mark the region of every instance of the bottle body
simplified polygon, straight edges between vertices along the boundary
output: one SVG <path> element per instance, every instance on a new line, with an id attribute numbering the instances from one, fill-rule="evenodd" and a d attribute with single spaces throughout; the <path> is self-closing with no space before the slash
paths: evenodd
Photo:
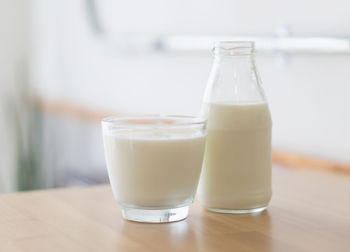
<path id="1" fill-rule="evenodd" d="M 199 189 L 199 200 L 204 207 L 213 211 L 233 213 L 247 213 L 260 211 L 266 208 L 271 198 L 271 130 L 272 124 L 268 105 L 262 91 L 254 64 L 250 66 L 251 55 L 247 59 L 240 59 L 236 58 L 226 61 L 219 58 L 214 64 L 207 88 L 207 92 L 203 104 L 202 113 L 208 118 L 206 147 L 203 167 Z M 220 94 L 220 90 L 225 90 L 225 94 Z M 226 97 L 232 89 L 231 97 Z"/>

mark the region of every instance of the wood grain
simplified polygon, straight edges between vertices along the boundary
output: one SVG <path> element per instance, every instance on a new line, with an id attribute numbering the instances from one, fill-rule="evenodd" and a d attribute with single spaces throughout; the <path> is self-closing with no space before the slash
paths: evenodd
<path id="1" fill-rule="evenodd" d="M 114 115 L 123 115 L 122 113 L 102 111 L 95 109 L 90 108 L 67 101 L 57 101 L 53 100 L 41 99 L 37 97 L 33 97 L 31 100 L 32 105 L 43 112 L 58 116 L 62 116 L 67 117 L 76 118 L 96 123 L 100 123 L 103 118 Z"/>
<path id="2" fill-rule="evenodd" d="M 350 175 L 350 165 L 318 158 L 308 156 L 295 153 L 278 150 L 273 150 L 272 155 L 272 160 L 274 164 L 282 166 L 289 168 L 297 169 L 320 170 L 322 170 Z"/>
<path id="3" fill-rule="evenodd" d="M 350 177 L 330 173 L 288 170 L 274 168 L 274 190 L 272 202 L 267 211 L 257 215 L 231 215 L 212 213 L 205 210 L 197 202 L 191 207 L 190 215 L 186 220 L 169 224 L 145 224 L 126 221 L 122 219 L 119 208 L 113 199 L 110 188 L 106 185 L 93 187 L 40 191 L 0 195 L 0 251 L 101 251 L 292 251 L 350 251 Z"/>

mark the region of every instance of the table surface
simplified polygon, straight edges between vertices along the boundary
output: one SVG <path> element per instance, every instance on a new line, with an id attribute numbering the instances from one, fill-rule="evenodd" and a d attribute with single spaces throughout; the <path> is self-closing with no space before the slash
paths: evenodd
<path id="1" fill-rule="evenodd" d="M 167 224 L 146 224 L 127 221 L 123 220 L 119 209 L 113 199 L 110 187 L 106 185 L 89 187 L 39 191 L 0 195 L 0 251 L 125 251 L 350 251 L 350 177 L 325 172 L 295 171 L 279 168 L 273 170 L 273 198 L 267 211 L 256 215 L 234 215 L 214 213 L 204 210 L 197 201 L 192 205 L 189 217 L 183 221 Z"/>

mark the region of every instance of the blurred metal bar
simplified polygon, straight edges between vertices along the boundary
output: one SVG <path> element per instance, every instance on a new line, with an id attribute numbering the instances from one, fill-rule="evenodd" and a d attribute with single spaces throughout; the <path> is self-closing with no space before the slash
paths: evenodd
<path id="1" fill-rule="evenodd" d="M 251 36 L 225 35 L 221 36 L 199 35 L 187 36 L 189 35 L 149 36 L 134 34 L 118 34 L 112 35 L 105 31 L 102 24 L 101 19 L 96 6 L 96 0 L 85 0 L 88 20 L 92 30 L 100 39 L 106 42 L 116 50 L 121 51 L 133 52 L 148 51 L 183 52 L 206 52 L 212 48 L 215 41 L 223 40 L 250 41 L 255 41 L 256 48 L 257 52 L 268 53 L 290 53 L 323 54 L 350 54 L 350 38 L 334 37 L 304 37 L 282 36 Z"/>
<path id="2" fill-rule="evenodd" d="M 207 50 L 213 46 L 214 41 L 222 40 L 225 41 L 231 40 L 242 41 L 255 41 L 257 52 L 272 53 L 278 52 L 287 53 L 350 53 L 350 40 L 346 38 L 318 37 L 276 37 L 248 36 L 167 36 L 169 37 L 164 37 L 158 41 L 160 49 L 167 51 L 200 51 Z"/>

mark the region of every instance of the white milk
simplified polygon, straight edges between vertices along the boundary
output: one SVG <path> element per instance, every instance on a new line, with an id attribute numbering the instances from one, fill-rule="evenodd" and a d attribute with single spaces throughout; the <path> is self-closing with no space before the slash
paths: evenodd
<path id="1" fill-rule="evenodd" d="M 252 209 L 262 207 L 267 205 L 271 197 L 271 119 L 267 103 L 247 104 L 219 103 L 206 104 L 208 111 L 208 117 L 206 149 L 203 168 L 199 190 L 199 198 L 204 207 L 208 208 L 240 210 Z"/>
<path id="2" fill-rule="evenodd" d="M 168 134 L 165 128 L 156 133 L 145 130 L 133 131 L 124 130 L 112 132 L 104 137 L 107 164 L 111 186 L 117 201 L 124 206 L 152 207 L 156 206 L 160 207 L 189 205 L 193 200 L 197 187 L 200 175 L 205 145 L 205 136 L 201 133 L 196 133 L 192 130 L 182 129 L 174 137 L 173 132 Z"/>

